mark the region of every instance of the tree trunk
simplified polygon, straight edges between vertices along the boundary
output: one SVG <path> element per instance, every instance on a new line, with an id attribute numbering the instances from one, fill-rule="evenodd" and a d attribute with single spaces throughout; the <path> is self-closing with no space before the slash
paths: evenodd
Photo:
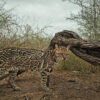
<path id="1" fill-rule="evenodd" d="M 58 46 L 63 46 L 67 47 L 69 45 L 71 46 L 70 50 L 77 56 L 86 61 L 94 65 L 100 65 L 100 41 L 86 41 L 80 38 L 76 33 L 71 31 L 65 30 L 66 31 L 59 32 L 55 35 L 53 39 L 51 40 L 50 47 L 54 48 L 55 44 L 60 45 Z"/>

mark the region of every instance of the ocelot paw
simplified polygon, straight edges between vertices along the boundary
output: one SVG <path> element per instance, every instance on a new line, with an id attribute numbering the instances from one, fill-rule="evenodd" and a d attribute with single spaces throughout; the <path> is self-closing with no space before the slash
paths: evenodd
<path id="1" fill-rule="evenodd" d="M 46 92 L 52 92 L 52 89 L 51 89 L 47 87 L 46 87 L 42 89 Z"/>
<path id="2" fill-rule="evenodd" d="M 50 91 L 50 88 L 47 87 L 43 89 L 46 91 Z"/>
<path id="3" fill-rule="evenodd" d="M 14 91 L 20 91 L 21 90 L 20 87 L 15 86 L 13 87 L 12 87 Z"/>

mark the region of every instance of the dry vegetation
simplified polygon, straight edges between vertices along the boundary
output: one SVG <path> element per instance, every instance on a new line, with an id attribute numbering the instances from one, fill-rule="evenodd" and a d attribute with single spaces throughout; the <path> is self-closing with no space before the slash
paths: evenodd
<path id="1" fill-rule="evenodd" d="M 60 63 L 55 69 L 52 75 L 51 76 L 51 80 L 50 82 L 51 86 L 49 87 L 53 88 L 53 92 L 49 99 L 46 100 L 100 100 L 100 66 L 94 66 L 84 61 L 77 57 L 70 51 L 67 53 L 69 54 L 66 60 Z M 8 13 L 6 17 L 4 13 L 4 19 L 5 17 L 7 23 L 4 23 L 0 24 L 0 49 L 8 47 L 12 47 L 29 48 L 33 48 L 45 50 L 48 46 L 51 39 L 51 37 L 46 34 L 44 30 L 45 29 L 39 29 L 39 27 L 37 31 L 34 31 L 30 25 L 26 25 L 22 26 L 17 25 L 15 21 L 14 20 L 13 26 L 15 25 L 16 27 L 9 26 L 12 25 L 12 18 Z M 41 89 L 40 84 L 40 77 L 39 73 L 33 73 L 35 74 L 27 73 L 23 73 L 22 75 L 18 76 L 18 78 L 16 81 L 16 83 L 23 89 L 19 92 L 13 91 L 12 90 L 7 84 L 7 79 L 1 81 L 0 84 L 0 100 L 45 100 L 42 98 L 43 99 L 39 99 L 45 95 Z M 0 14 L 3 14 L 4 10 L 2 12 L 1 8 L 4 6 L 0 7 Z M 0 22 L 4 22 L 4 20 L 1 20 L 2 18 L 1 17 Z M 11 19 L 11 22 L 7 21 L 9 20 L 8 19 Z M 7 25 L 7 28 L 5 28 L 6 26 L 4 25 Z M 8 22 L 10 23 L 9 25 Z"/>
<path id="2" fill-rule="evenodd" d="M 20 92 L 12 91 L 12 90 L 7 83 L 7 79 L 1 81 L 0 84 L 0 100 L 100 100 L 100 66 L 94 66 L 88 63 L 77 57 L 70 51 L 67 53 L 69 54 L 66 60 L 60 63 L 55 69 L 51 75 L 50 88 L 52 89 L 52 93 L 48 93 L 50 94 L 43 92 L 43 91 L 40 84 L 40 77 L 39 73 L 24 73 L 21 75 L 16 79 L 16 83 L 20 86 L 22 90 Z M 10 37 L 6 37 L 2 36 L 0 39 L 0 47 L 1 49 L 7 47 L 12 47 L 29 48 L 33 48 L 45 50 L 48 46 L 51 39 L 50 37 L 44 37 L 43 33 L 39 33 L 36 32 L 29 34 L 26 33 L 22 35 L 17 34 Z"/>

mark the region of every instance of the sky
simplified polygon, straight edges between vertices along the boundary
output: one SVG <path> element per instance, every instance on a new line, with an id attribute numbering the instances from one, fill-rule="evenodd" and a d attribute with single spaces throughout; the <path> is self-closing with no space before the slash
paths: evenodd
<path id="1" fill-rule="evenodd" d="M 61 1 L 63 0 L 7 0 L 5 7 L 7 9 L 15 8 L 14 9 L 12 12 L 14 14 L 18 16 L 19 18 L 19 23 L 22 24 L 28 24 L 32 26 L 34 28 L 38 26 L 40 28 L 49 27 L 46 30 L 46 32 L 52 34 L 50 33 L 55 33 L 59 31 L 66 30 L 78 31 L 77 30 L 78 25 L 75 22 L 69 21 L 66 20 L 66 17 L 70 17 L 71 12 L 72 13 L 77 14 L 79 10 L 79 7 L 73 4 L 68 2 L 69 1 L 63 2 Z"/>

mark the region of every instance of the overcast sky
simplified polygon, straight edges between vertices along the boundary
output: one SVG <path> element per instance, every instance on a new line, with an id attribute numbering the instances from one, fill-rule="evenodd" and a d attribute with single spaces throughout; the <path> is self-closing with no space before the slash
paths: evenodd
<path id="1" fill-rule="evenodd" d="M 75 5 L 68 2 L 62 2 L 62 0 L 7 0 L 7 3 L 5 7 L 7 9 L 14 8 L 14 9 L 13 13 L 18 16 L 20 17 L 20 23 L 23 24 L 29 24 L 33 26 L 34 27 L 38 26 L 37 25 L 41 28 L 45 27 L 46 26 L 51 26 L 51 27 L 47 29 L 48 34 L 49 33 L 53 33 L 63 30 L 71 30 L 76 31 L 77 27 L 77 26 L 78 25 L 73 22 L 64 20 L 67 18 L 65 17 L 69 17 L 71 13 L 73 13 L 77 14 L 77 13 L 79 10 L 78 6 Z"/>

